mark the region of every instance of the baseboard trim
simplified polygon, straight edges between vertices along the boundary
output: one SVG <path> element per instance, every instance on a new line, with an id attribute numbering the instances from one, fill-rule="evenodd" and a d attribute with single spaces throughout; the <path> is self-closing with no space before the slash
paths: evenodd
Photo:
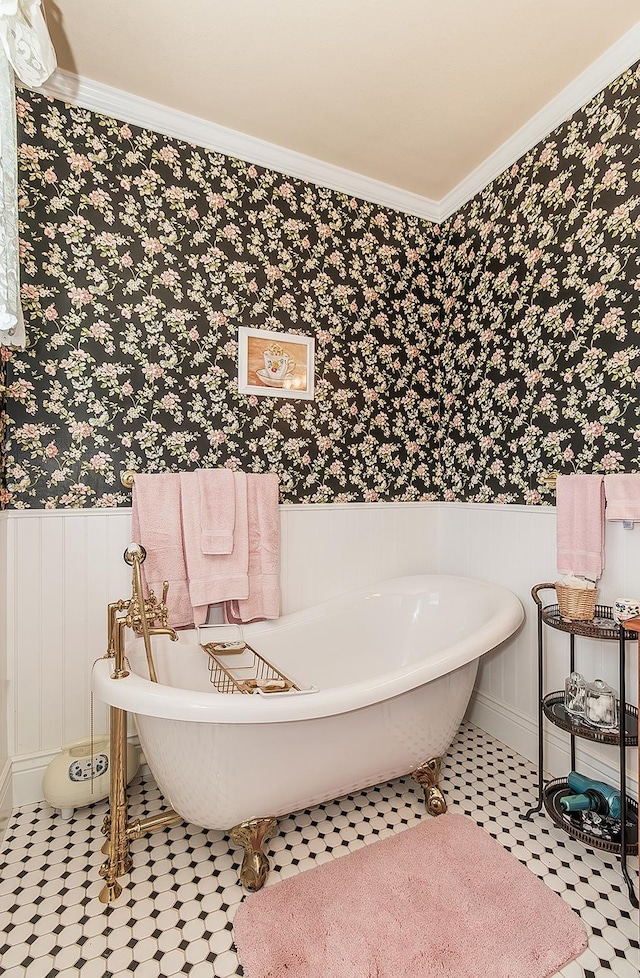
<path id="1" fill-rule="evenodd" d="M 472 723 L 535 764 L 538 760 L 538 744 L 537 721 L 518 713 L 506 703 L 500 701 L 481 690 L 475 689 L 466 717 Z M 545 724 L 544 752 L 546 776 L 561 777 L 570 771 L 570 743 L 568 735 Z M 576 763 L 582 773 L 594 779 L 615 785 L 619 785 L 619 771 L 617 763 L 611 763 L 591 750 L 591 741 L 576 740 Z M 638 786 L 636 777 L 627 770 L 627 794 L 638 799 Z"/>
<path id="2" fill-rule="evenodd" d="M 10 807 L 14 809 L 35 805 L 44 801 L 42 786 L 44 773 L 53 759 L 60 754 L 60 748 L 15 757 L 9 760 L 9 777 L 12 803 Z M 138 769 L 138 776 L 150 773 L 143 755 L 140 751 L 140 765 Z M 140 750 L 139 740 L 136 736 L 129 736 L 129 743 Z"/>
<path id="3" fill-rule="evenodd" d="M 60 752 L 59 748 L 17 756 L 12 759 L 13 808 L 19 808 L 37 804 L 44 800 L 42 789 L 42 782 L 44 774 L 49 764 Z"/>
<path id="4" fill-rule="evenodd" d="M 10 815 L 13 809 L 12 763 L 10 759 L 7 759 L 0 773 L 0 846 L 4 840 Z"/>

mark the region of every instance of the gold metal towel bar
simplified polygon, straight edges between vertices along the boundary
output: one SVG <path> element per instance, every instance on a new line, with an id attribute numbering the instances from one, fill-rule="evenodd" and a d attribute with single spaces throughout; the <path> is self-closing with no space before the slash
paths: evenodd
<path id="1" fill-rule="evenodd" d="M 554 472 L 542 475 L 539 480 L 540 484 L 544 489 L 551 490 L 555 490 L 559 473 Z M 122 485 L 129 490 L 133 489 L 136 473 L 134 470 L 125 470 L 120 476 Z"/>
<path id="2" fill-rule="evenodd" d="M 550 490 L 556 490 L 557 480 L 559 473 L 555 472 L 547 473 L 541 476 L 539 480 L 540 485 L 545 489 Z"/>

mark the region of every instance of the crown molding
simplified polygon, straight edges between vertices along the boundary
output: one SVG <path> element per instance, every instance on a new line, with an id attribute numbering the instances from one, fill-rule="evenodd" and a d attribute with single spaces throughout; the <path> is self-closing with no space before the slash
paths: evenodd
<path id="1" fill-rule="evenodd" d="M 434 222 L 438 220 L 440 211 L 437 203 L 419 195 L 254 137 L 127 93 L 118 89 L 57 69 L 44 85 L 34 90 L 49 97 L 172 137 L 330 189 Z"/>
<path id="2" fill-rule="evenodd" d="M 47 96 L 148 129 L 324 187 L 440 224 L 454 213 L 640 58 L 640 22 L 621 38 L 439 202 L 268 142 L 59 69 L 37 91 Z"/>
<path id="3" fill-rule="evenodd" d="M 640 58 L 640 23 L 638 23 L 555 97 L 439 202 L 440 221 L 444 221 L 482 190 L 507 169 L 612 82 Z"/>

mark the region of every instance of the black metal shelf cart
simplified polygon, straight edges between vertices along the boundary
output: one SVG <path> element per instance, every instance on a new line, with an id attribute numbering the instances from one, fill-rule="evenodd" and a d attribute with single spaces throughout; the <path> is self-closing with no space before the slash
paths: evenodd
<path id="1" fill-rule="evenodd" d="M 586 845 L 619 855 L 622 873 L 628 888 L 630 901 L 634 907 L 638 908 L 638 898 L 627 867 L 627 856 L 638 853 L 638 804 L 626 794 L 626 748 L 638 746 L 638 710 L 626 701 L 625 679 L 626 641 L 638 640 L 638 634 L 619 625 L 614 621 L 611 606 L 596 605 L 593 619 L 588 621 L 568 621 L 561 616 L 558 603 L 543 605 L 539 592 L 545 589 L 555 590 L 555 584 L 543 583 L 532 587 L 531 595 L 537 606 L 538 624 L 538 800 L 536 805 L 520 817 L 528 821 L 543 808 L 556 825 Z M 612 842 L 589 833 L 567 820 L 560 804 L 561 797 L 571 792 L 565 779 L 557 779 L 544 782 L 544 718 L 570 735 L 571 770 L 576 768 L 576 738 L 619 746 L 619 773 L 622 810 L 621 817 L 620 842 Z M 575 637 L 580 636 L 601 640 L 619 641 L 619 673 L 618 728 L 600 729 L 573 717 L 564 709 L 564 690 L 544 695 L 544 625 L 570 633 L 570 673 L 575 671 Z"/>

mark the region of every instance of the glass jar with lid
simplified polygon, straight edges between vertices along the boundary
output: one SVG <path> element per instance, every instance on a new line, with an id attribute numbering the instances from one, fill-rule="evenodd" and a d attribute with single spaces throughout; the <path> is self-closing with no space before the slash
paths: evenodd
<path id="1" fill-rule="evenodd" d="M 564 706 L 567 713 L 573 717 L 583 717 L 585 710 L 585 702 L 586 682 L 583 676 L 578 672 L 572 672 L 565 682 Z"/>
<path id="2" fill-rule="evenodd" d="M 600 679 L 596 679 L 592 682 L 587 684 L 585 694 L 585 718 L 591 725 L 606 729 L 615 728 L 618 724 L 616 693 L 607 683 Z"/>

